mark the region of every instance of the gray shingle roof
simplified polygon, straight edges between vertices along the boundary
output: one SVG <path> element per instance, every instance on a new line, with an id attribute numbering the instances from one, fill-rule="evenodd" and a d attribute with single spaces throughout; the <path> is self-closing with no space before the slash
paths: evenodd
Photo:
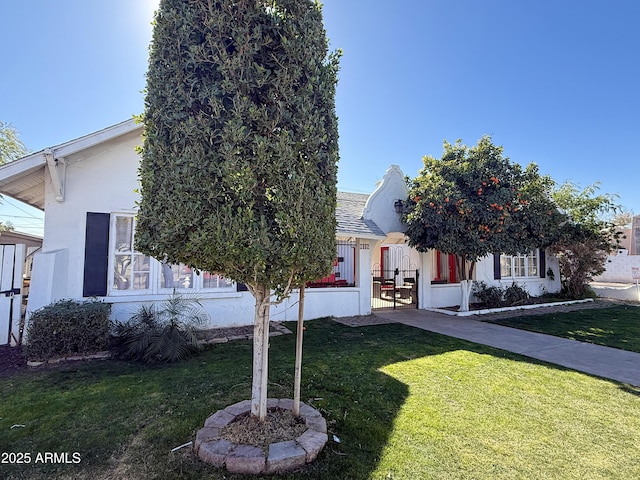
<path id="1" fill-rule="evenodd" d="M 336 219 L 338 224 L 336 233 L 340 236 L 345 236 L 366 238 L 377 237 L 386 237 L 386 234 L 371 220 L 366 220 L 362 218 L 362 213 L 369 195 L 356 193 L 338 192 L 337 197 Z"/>

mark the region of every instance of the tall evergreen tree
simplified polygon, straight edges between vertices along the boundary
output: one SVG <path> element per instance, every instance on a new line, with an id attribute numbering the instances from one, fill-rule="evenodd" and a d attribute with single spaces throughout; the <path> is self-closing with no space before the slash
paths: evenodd
<path id="1" fill-rule="evenodd" d="M 307 0 L 162 0 L 156 15 L 150 58 L 144 116 L 145 134 L 140 171 L 141 192 L 136 237 L 137 250 L 160 259 L 218 273 L 246 285 L 256 300 L 254 328 L 254 363 L 252 393 L 252 414 L 264 419 L 266 411 L 269 305 L 286 297 L 292 287 L 323 276 L 330 270 L 335 256 L 335 221 L 338 139 L 335 100 L 339 53 L 329 53 L 319 2 Z"/>

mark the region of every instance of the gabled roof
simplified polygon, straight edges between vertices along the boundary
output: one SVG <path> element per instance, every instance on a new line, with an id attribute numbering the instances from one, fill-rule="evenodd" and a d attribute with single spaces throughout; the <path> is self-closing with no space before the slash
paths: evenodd
<path id="1" fill-rule="evenodd" d="M 44 211 L 45 201 L 45 169 L 49 168 L 50 177 L 56 189 L 56 194 L 60 193 L 60 201 L 64 200 L 64 158 L 139 129 L 142 133 L 142 126 L 131 119 L 99 131 L 59 145 L 29 155 L 0 167 L 0 193 L 5 194 Z M 373 220 L 363 218 L 363 211 L 370 195 L 366 194 L 339 192 L 337 198 L 336 218 L 337 222 L 337 235 L 341 237 L 352 237 L 374 239 L 384 239 L 386 235 Z"/>
<path id="2" fill-rule="evenodd" d="M 337 235 L 343 237 L 352 237 L 376 239 L 383 239 L 387 235 L 371 220 L 365 220 L 362 216 L 363 210 L 370 195 L 365 194 L 342 192 L 338 192 L 337 197 L 336 219 L 338 224 L 337 227 Z"/>
<path id="3" fill-rule="evenodd" d="M 30 234 L 17 231 L 2 231 L 0 234 L 0 245 L 15 244 L 26 244 L 27 247 L 34 246 L 42 246 L 43 241 L 42 237 Z"/>
<path id="4" fill-rule="evenodd" d="M 53 162 L 64 161 L 64 157 L 77 153 L 117 137 L 138 129 L 142 130 L 142 125 L 136 123 L 134 118 L 99 131 L 59 145 L 45 149 L 4 165 L 0 167 L 0 193 L 5 194 L 39 209 L 44 210 L 45 196 L 45 188 L 44 181 L 46 164 Z"/>

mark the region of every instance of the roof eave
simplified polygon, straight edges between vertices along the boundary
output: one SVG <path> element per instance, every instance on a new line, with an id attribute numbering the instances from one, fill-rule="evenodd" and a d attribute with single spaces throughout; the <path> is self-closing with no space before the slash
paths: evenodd
<path id="1" fill-rule="evenodd" d="M 357 238 L 371 240 L 384 240 L 387 236 L 383 236 L 372 233 L 366 233 L 358 232 L 343 230 L 336 230 L 336 236 L 340 237 Z"/>
<path id="2" fill-rule="evenodd" d="M 138 129 L 143 130 L 143 124 L 137 123 L 135 119 L 130 119 L 96 132 L 95 132 L 48 149 L 54 154 L 55 158 L 65 157 L 87 149 L 110 140 L 134 131 Z"/>
<path id="3" fill-rule="evenodd" d="M 48 156 L 55 161 L 82 151 L 126 134 L 143 129 L 143 125 L 138 123 L 133 118 L 101 130 L 53 147 L 48 148 L 6 164 L 0 167 L 0 193 L 16 199 L 43 211 L 45 200 L 41 195 L 35 198 L 30 195 L 21 195 L 21 193 L 33 190 L 35 181 L 44 185 L 44 174 Z M 4 188 L 30 177 L 38 177 L 29 182 L 28 188 L 21 190 L 14 188 Z M 57 198 L 64 198 L 63 184 L 64 180 L 59 180 L 61 191 Z"/>

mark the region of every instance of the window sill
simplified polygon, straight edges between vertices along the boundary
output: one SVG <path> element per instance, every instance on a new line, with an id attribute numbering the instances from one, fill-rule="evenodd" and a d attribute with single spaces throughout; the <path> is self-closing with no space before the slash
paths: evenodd
<path id="1" fill-rule="evenodd" d="M 311 292 L 320 292 L 318 293 L 327 292 L 331 292 L 354 291 L 359 291 L 359 287 L 355 286 L 332 286 L 328 287 L 309 287 L 305 288 L 305 294 L 309 294 Z M 298 292 L 297 288 L 294 292 Z"/>
<path id="2" fill-rule="evenodd" d="M 539 280 L 541 281 L 545 279 L 540 277 L 536 275 L 533 276 L 513 277 L 503 277 L 500 279 L 501 283 L 517 281 L 521 281 L 525 280 L 530 281 Z"/>
<path id="3" fill-rule="evenodd" d="M 149 294 L 141 293 L 137 294 L 133 293 L 122 294 L 124 293 L 113 294 L 97 298 L 109 303 L 146 302 L 153 301 L 164 301 L 171 297 L 171 293 L 163 293 Z M 212 300 L 228 298 L 241 298 L 245 292 L 227 291 L 229 292 L 178 292 L 186 297 L 192 295 L 201 301 L 206 300 Z"/>

